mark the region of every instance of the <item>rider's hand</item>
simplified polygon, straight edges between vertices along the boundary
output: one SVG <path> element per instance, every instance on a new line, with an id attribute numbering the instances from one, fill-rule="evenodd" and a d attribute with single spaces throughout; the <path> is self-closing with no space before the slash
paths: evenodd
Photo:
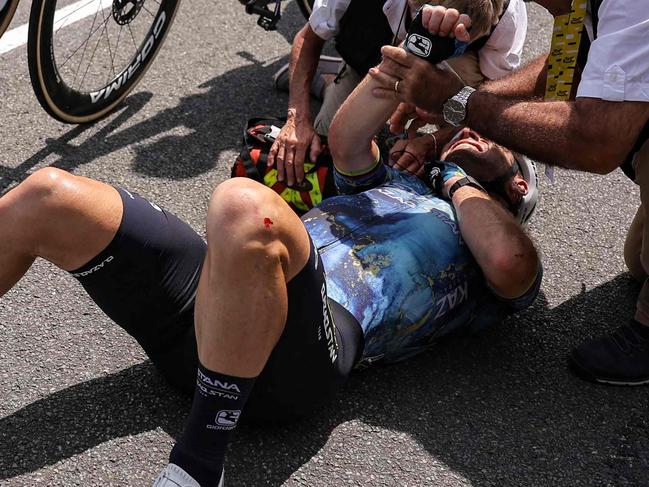
<path id="1" fill-rule="evenodd" d="M 397 141 L 390 150 L 390 156 L 388 164 L 404 172 L 416 175 L 420 177 L 423 175 L 424 162 L 431 157 L 435 158 L 436 141 L 432 134 L 427 134 L 409 139 Z"/>
<path id="2" fill-rule="evenodd" d="M 310 147 L 309 159 L 314 162 L 322 150 L 321 142 L 310 121 L 302 121 L 298 120 L 293 110 L 289 110 L 287 121 L 277 137 L 269 152 L 267 163 L 269 167 L 276 164 L 278 181 L 285 181 L 288 186 L 302 182 L 304 178 L 304 162 L 306 153 Z"/>
<path id="3" fill-rule="evenodd" d="M 391 116 L 389 121 L 390 125 L 389 129 L 392 133 L 399 134 L 404 132 L 408 120 L 414 120 L 410 125 L 409 129 L 413 128 L 417 129 L 427 124 L 432 124 L 442 126 L 446 124 L 442 116 L 438 114 L 422 110 L 409 103 L 400 103 L 396 110 Z"/>

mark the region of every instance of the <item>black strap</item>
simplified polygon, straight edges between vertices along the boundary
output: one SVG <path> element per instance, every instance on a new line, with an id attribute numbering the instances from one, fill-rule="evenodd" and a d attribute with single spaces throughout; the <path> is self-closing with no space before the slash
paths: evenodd
<path id="1" fill-rule="evenodd" d="M 246 176 L 259 182 L 263 182 L 264 174 L 264 167 L 266 163 L 268 151 L 273 144 L 266 141 L 267 147 L 264 147 L 257 163 L 253 160 L 250 154 L 251 150 L 258 145 L 260 141 L 256 144 L 250 139 L 252 136 L 249 132 L 250 129 L 259 125 L 275 125 L 281 127 L 286 123 L 286 119 L 277 117 L 268 116 L 252 117 L 248 120 L 243 132 L 242 149 L 240 156 L 241 161 L 246 171 Z"/>
<path id="2" fill-rule="evenodd" d="M 483 193 L 487 193 L 486 189 L 476 180 L 472 177 L 468 175 L 458 180 L 450 187 L 449 192 L 449 199 L 451 199 L 456 191 L 465 186 L 470 186 L 475 188 L 483 192 Z"/>

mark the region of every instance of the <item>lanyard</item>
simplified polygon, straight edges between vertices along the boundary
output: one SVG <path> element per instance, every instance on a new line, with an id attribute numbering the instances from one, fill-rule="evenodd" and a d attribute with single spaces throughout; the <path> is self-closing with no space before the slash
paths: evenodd
<path id="1" fill-rule="evenodd" d="M 545 96 L 545 101 L 567 101 L 570 97 L 574 79 L 574 75 L 584 24 L 587 7 L 587 0 L 573 0 L 570 13 L 555 17 L 553 31 L 551 49 L 547 66 L 547 78 Z M 552 166 L 546 166 L 545 173 L 550 180 L 554 182 L 554 172 Z"/>

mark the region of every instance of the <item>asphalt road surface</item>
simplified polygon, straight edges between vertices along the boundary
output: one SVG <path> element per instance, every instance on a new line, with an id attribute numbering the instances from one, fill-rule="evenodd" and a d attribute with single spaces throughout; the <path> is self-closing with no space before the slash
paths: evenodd
<path id="1" fill-rule="evenodd" d="M 649 388 L 610 388 L 583 382 L 566 370 L 566 353 L 583 338 L 609 330 L 632 316 L 637 287 L 626 273 L 621 255 L 625 232 L 639 200 L 638 189 L 618 171 L 605 177 L 559 171 L 554 185 L 543 180 L 541 207 L 530 227 L 544 260 L 545 278 L 540 298 L 532 308 L 480 336 L 450 340 L 412 361 L 355 374 L 335 402 L 307 420 L 288 425 L 244 425 L 237 431 L 226 462 L 228 486 L 600 486 L 649 486 L 649 450 L 647 408 Z M 173 211 L 202 233 L 207 202 L 213 187 L 228 176 L 245 119 L 250 115 L 283 113 L 288 96 L 272 92 L 271 76 L 287 59 L 290 41 L 302 22 L 296 5 L 288 4 L 278 32 L 268 34 L 255 26 L 236 1 L 183 1 L 165 47 L 144 79 L 116 114 L 90 127 L 66 126 L 49 119 L 32 96 L 24 46 L 0 56 L 0 179 L 3 191 L 40 167 L 55 166 L 137 191 Z M 173 392 L 151 366 L 138 346 L 93 305 L 76 282 L 47 263 L 37 262 L 20 284 L 0 300 L 0 485 L 148 485 L 165 463 L 189 407 L 189 401 Z M 550 22 L 545 11 L 529 3 L 530 35 L 527 57 L 547 49 Z M 29 5 L 24 1 L 11 28 L 26 23 Z"/>

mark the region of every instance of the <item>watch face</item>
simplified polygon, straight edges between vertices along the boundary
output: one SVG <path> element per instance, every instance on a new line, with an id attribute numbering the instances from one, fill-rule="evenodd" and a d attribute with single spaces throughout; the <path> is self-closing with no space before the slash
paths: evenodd
<path id="1" fill-rule="evenodd" d="M 466 111 L 464 105 L 460 102 L 452 98 L 444 104 L 443 109 L 443 113 L 445 120 L 449 123 L 454 124 L 458 124 L 464 120 Z"/>

